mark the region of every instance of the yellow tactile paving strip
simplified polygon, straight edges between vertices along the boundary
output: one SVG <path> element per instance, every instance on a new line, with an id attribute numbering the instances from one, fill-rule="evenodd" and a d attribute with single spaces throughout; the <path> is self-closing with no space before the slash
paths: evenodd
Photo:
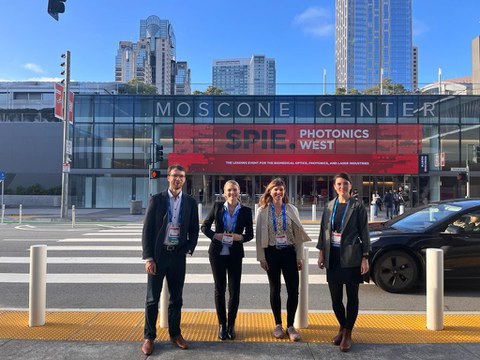
<path id="1" fill-rule="evenodd" d="M 73 312 L 51 311 L 46 313 L 46 325 L 36 327 L 28 327 L 28 311 L 0 311 L 0 338 L 11 339 L 63 340 L 74 341 L 142 341 L 144 316 L 143 312 Z M 480 342 L 480 315 L 464 314 L 445 314 L 444 319 L 444 329 L 440 331 L 433 331 L 426 329 L 426 316 L 419 314 L 359 314 L 354 332 L 354 340 L 358 343 L 375 343 L 394 344 L 417 343 L 445 343 Z M 287 342 L 288 339 L 275 339 L 271 336 L 273 317 L 271 313 L 239 313 L 236 326 L 237 334 L 236 341 L 255 342 Z M 215 312 L 182 312 L 182 332 L 185 338 L 191 341 L 217 341 L 217 321 Z M 308 328 L 300 330 L 303 342 L 328 343 L 338 328 L 333 313 L 310 313 L 308 317 Z M 159 329 L 157 341 L 168 341 L 167 329 Z"/>

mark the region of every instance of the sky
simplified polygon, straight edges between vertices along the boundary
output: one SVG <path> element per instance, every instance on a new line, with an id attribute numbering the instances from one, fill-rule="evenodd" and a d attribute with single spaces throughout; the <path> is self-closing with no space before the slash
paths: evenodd
<path id="1" fill-rule="evenodd" d="M 323 94 L 324 70 L 328 89 L 333 88 L 335 63 L 334 56 L 335 0 L 244 0 L 240 1 L 202 0 L 67 0 L 65 13 L 59 15 L 59 21 L 54 20 L 47 12 L 48 0 L 0 0 L 0 81 L 61 80 L 60 55 L 69 49 L 71 53 L 71 81 L 114 81 L 114 67 L 119 41 L 138 41 L 140 20 L 155 15 L 172 23 L 177 41 L 177 61 L 187 61 L 191 71 L 192 89 L 204 90 L 211 83 L 213 59 L 238 58 L 249 58 L 254 54 L 261 54 L 276 60 L 277 82 L 277 94 Z M 442 79 L 452 79 L 472 75 L 471 45 L 474 38 L 480 35 L 480 0 L 412 0 L 413 22 L 413 44 L 419 47 L 419 86 L 438 81 L 438 69 L 442 68 Z"/>

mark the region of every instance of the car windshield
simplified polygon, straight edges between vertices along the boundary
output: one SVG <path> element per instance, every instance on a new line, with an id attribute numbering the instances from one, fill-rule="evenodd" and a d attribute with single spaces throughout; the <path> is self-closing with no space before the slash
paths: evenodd
<path id="1" fill-rule="evenodd" d="M 449 204 L 433 204 L 429 206 L 414 212 L 394 222 L 391 226 L 396 229 L 419 231 L 424 231 L 434 225 L 435 223 L 453 215 L 462 209 L 461 207 Z"/>

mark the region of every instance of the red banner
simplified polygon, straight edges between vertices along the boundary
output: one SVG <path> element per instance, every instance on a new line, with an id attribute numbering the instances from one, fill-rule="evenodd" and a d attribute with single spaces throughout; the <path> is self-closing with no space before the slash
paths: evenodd
<path id="1" fill-rule="evenodd" d="M 378 125 L 366 124 L 323 124 L 319 125 L 287 124 L 177 124 L 174 129 L 175 133 L 174 153 L 169 154 L 169 163 L 180 163 L 188 168 L 190 172 L 237 173 L 334 173 L 342 170 L 354 173 L 376 174 L 380 173 L 391 174 L 418 174 L 418 157 L 421 147 L 421 126 L 414 124 L 399 125 L 395 124 L 382 124 Z"/>
<path id="2" fill-rule="evenodd" d="M 61 120 L 65 119 L 64 118 L 63 109 L 63 100 L 64 88 L 62 84 L 56 83 L 55 82 L 54 93 L 55 93 L 55 97 L 54 102 L 55 100 L 54 109 L 54 113 L 55 117 Z"/>

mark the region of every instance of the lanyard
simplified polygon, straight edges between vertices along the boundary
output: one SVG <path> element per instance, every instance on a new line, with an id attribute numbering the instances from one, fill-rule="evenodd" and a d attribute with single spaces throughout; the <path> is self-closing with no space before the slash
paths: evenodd
<path id="1" fill-rule="evenodd" d="M 224 213 L 223 215 L 224 229 L 228 231 L 229 232 L 234 232 L 236 226 L 238 215 L 241 206 L 239 201 L 236 207 L 232 216 L 229 214 L 227 202 L 225 202 L 224 205 Z M 228 216 L 232 221 L 229 222 L 233 225 L 228 230 L 227 220 L 228 222 Z"/>
<path id="2" fill-rule="evenodd" d="M 331 224 L 332 230 L 334 227 L 334 221 L 338 203 L 338 196 L 336 200 L 337 201 L 335 201 L 331 219 Z M 350 200 L 348 200 L 347 203 L 346 207 L 341 220 L 340 226 L 338 229 L 338 230 L 340 233 L 343 228 L 343 223 L 348 209 Z"/>
<path id="3" fill-rule="evenodd" d="M 286 232 L 286 218 L 285 203 L 282 203 L 282 212 L 283 228 L 283 232 Z M 275 211 L 274 206 L 275 205 L 271 204 L 272 216 L 272 218 L 274 230 L 275 234 L 277 232 L 277 228 Z"/>
<path id="4" fill-rule="evenodd" d="M 170 198 L 169 196 L 168 203 L 168 211 L 169 223 L 172 223 L 173 217 L 172 209 L 171 206 L 171 202 L 173 198 L 174 197 Z M 178 199 L 179 202 L 180 200 L 180 208 L 178 214 L 178 224 L 181 224 L 182 208 L 182 198 Z"/>

